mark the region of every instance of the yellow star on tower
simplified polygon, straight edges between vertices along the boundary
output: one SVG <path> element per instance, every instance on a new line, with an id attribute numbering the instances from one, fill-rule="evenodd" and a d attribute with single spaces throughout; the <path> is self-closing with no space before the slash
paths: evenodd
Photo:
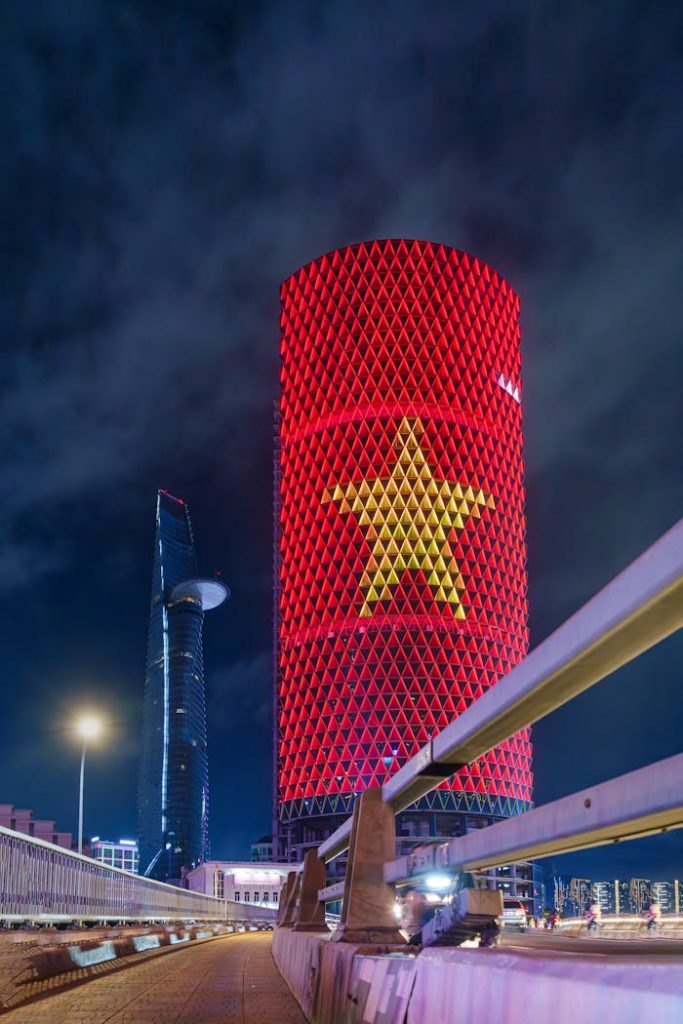
<path id="1" fill-rule="evenodd" d="M 372 551 L 359 583 L 364 599 L 360 615 L 366 618 L 372 614 L 374 604 L 391 600 L 404 572 L 422 570 L 436 600 L 451 605 L 455 618 L 464 619 L 467 615 L 460 599 L 466 588 L 449 542 L 449 536 L 454 529 L 463 530 L 467 516 L 481 517 L 481 508 L 495 508 L 494 496 L 450 480 L 436 479 L 418 440 L 425 431 L 420 421 L 405 418 L 400 422 L 394 447 L 399 456 L 390 476 L 330 487 L 323 494 L 322 502 L 335 502 L 341 514 L 355 513 Z"/>

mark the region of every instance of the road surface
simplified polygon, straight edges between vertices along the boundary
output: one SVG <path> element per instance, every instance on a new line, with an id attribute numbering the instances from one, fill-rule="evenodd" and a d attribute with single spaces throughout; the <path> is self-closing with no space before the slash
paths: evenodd
<path id="1" fill-rule="evenodd" d="M 268 932 L 248 932 L 219 938 L 145 958 L 139 962 L 14 1009 L 2 1017 L 2 1024 L 220 1024 L 305 1024 L 305 1019 L 272 960 L 271 951 L 272 934 Z"/>
<path id="2" fill-rule="evenodd" d="M 561 931 L 533 930 L 520 933 L 505 929 L 501 935 L 500 945 L 496 948 L 501 950 L 545 955 L 554 954 L 590 956 L 617 958 L 630 958 L 635 957 L 639 959 L 670 957 L 679 962 L 683 959 L 683 939 L 676 939 L 645 935 L 637 938 L 613 938 L 605 936 L 577 936 L 563 935 Z"/>

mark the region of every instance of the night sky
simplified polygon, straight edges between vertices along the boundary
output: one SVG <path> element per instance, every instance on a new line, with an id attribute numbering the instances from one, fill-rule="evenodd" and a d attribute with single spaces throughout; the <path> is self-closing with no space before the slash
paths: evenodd
<path id="1" fill-rule="evenodd" d="M 681 307 L 683 291 L 683 8 L 677 3 L 588 2 L 464 3 L 396 0 L 228 3 L 224 0 L 3 0 L 0 71 L 1 333 L 0 612 L 3 670 L 0 727 L 0 797 L 76 831 L 78 750 L 68 722 L 86 704 L 108 716 L 108 734 L 87 764 L 86 832 L 114 838 L 135 835 L 137 771 L 156 489 L 163 486 L 189 501 L 203 573 L 221 569 L 232 599 L 205 621 L 213 855 L 240 856 L 271 824 L 271 664 L 272 404 L 278 390 L 278 283 L 298 266 L 333 248 L 375 237 L 418 237 L 464 248 L 494 265 L 522 296 L 531 638 L 536 644 L 673 523 L 683 508 Z M 540 803 L 683 750 L 682 638 L 672 639 L 535 728 L 536 798 Z M 683 876 L 683 833 L 557 860 L 558 870 L 601 876 Z"/>

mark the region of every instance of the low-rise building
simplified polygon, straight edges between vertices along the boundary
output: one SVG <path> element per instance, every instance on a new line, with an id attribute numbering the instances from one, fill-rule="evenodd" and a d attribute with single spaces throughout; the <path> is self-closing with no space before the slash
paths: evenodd
<path id="1" fill-rule="evenodd" d="M 272 836 L 268 835 L 262 837 L 255 842 L 251 844 L 251 862 L 272 862 L 273 858 L 273 847 Z"/>
<path id="2" fill-rule="evenodd" d="M 135 873 L 139 872 L 139 853 L 137 841 L 128 839 L 121 839 L 117 842 L 96 837 L 92 837 L 90 841 L 90 856 L 106 865 Z"/>
<path id="3" fill-rule="evenodd" d="M 67 849 L 72 849 L 72 833 L 59 831 L 54 820 L 33 818 L 33 810 L 18 808 L 11 804 L 1 803 L 0 808 L 0 826 L 28 835 Z"/>
<path id="4" fill-rule="evenodd" d="M 206 861 L 185 874 L 184 883 L 190 890 L 231 900 L 275 907 L 279 905 L 280 894 L 289 872 L 296 869 L 296 865 L 283 863 L 261 862 L 242 862 Z"/>

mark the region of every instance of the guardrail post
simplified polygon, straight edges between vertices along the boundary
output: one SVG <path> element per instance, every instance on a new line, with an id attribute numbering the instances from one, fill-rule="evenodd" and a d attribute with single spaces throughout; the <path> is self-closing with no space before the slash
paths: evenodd
<path id="1" fill-rule="evenodd" d="M 332 937 L 333 941 L 381 944 L 404 944 L 405 940 L 398 928 L 395 913 L 394 887 L 384 882 L 384 865 L 395 858 L 395 816 L 391 807 L 383 802 L 381 788 L 375 787 L 366 790 L 357 798 L 354 807 L 352 828 L 344 886 L 344 892 L 340 924 Z"/>
<path id="2" fill-rule="evenodd" d="M 325 922 L 325 905 L 319 902 L 318 893 L 325 883 L 325 864 L 318 856 L 316 850 L 309 850 L 305 855 L 301 877 L 300 895 L 292 931 L 329 931 Z"/>
<path id="3" fill-rule="evenodd" d="M 285 913 L 295 879 L 295 872 L 288 872 L 284 885 L 280 893 L 280 897 L 276 921 L 276 925 L 281 925 L 284 919 Z"/>
<path id="4" fill-rule="evenodd" d="M 300 886 L 301 876 L 292 870 L 288 873 L 287 880 L 280 907 L 281 914 L 281 918 L 277 923 L 283 927 L 291 927 L 295 920 L 296 909 L 300 891 Z"/>

